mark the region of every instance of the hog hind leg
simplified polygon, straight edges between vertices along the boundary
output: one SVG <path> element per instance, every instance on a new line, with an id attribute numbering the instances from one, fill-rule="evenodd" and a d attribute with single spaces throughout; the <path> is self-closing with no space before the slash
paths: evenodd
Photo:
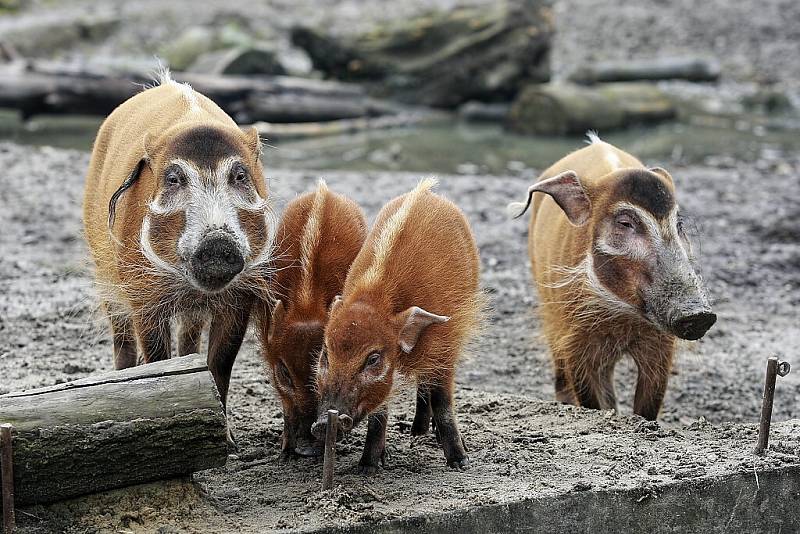
<path id="1" fill-rule="evenodd" d="M 419 436 L 427 434 L 429 430 L 433 415 L 433 411 L 431 403 L 431 393 L 428 384 L 418 384 L 416 396 L 416 408 L 414 420 L 411 429 L 411 436 Z"/>
<path id="2" fill-rule="evenodd" d="M 386 451 L 385 452 L 388 414 L 388 407 L 384 406 L 368 416 L 368 426 L 363 453 L 359 463 L 359 469 L 360 473 L 366 476 L 371 476 L 378 472 L 379 465 L 385 465 Z"/>
<path id="3" fill-rule="evenodd" d="M 114 365 L 117 370 L 133 367 L 137 365 L 137 350 L 136 339 L 134 335 L 134 326 L 130 316 L 122 312 L 115 312 L 108 303 L 104 303 L 103 307 L 105 308 L 111 326 L 113 346 Z"/>
<path id="4" fill-rule="evenodd" d="M 430 397 L 437 437 L 445 455 L 448 465 L 453 468 L 464 469 L 469 468 L 469 459 L 466 452 L 466 448 L 458 427 L 453 398 L 454 378 L 452 372 L 430 387 Z"/>

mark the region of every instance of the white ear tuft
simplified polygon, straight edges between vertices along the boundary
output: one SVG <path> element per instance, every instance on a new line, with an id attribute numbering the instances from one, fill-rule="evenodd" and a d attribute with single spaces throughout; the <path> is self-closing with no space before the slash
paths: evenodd
<path id="1" fill-rule="evenodd" d="M 529 203 L 515 201 L 510 203 L 506 206 L 506 210 L 507 214 L 510 218 L 518 218 L 524 214 L 528 207 Z"/>

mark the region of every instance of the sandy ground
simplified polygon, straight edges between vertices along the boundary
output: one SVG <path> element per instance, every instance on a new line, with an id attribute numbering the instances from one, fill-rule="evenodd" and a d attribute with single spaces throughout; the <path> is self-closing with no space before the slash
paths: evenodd
<path id="1" fill-rule="evenodd" d="M 712 423 L 755 421 L 759 410 L 765 357 L 777 352 L 792 360 L 800 335 L 795 313 L 800 302 L 800 161 L 767 151 L 755 162 L 739 162 L 709 159 L 703 167 L 670 168 L 677 181 L 679 200 L 695 222 L 702 269 L 716 303 L 719 321 L 703 341 L 682 346 L 660 421 L 668 428 L 681 428 L 703 417 Z M 0 249 L 0 393 L 69 381 L 112 366 L 110 342 L 96 311 L 80 220 L 80 200 L 88 153 L 0 144 Z M 468 431 L 504 419 L 511 433 L 519 399 L 494 394 L 522 394 L 541 399 L 552 399 L 552 378 L 546 346 L 541 341 L 525 251 L 526 223 L 506 220 L 503 206 L 526 190 L 530 177 L 441 176 L 440 190 L 463 208 L 475 232 L 482 259 L 482 283 L 495 305 L 486 332 L 460 369 L 458 397 L 471 399 L 460 407 Z M 150 490 L 151 500 L 128 493 L 96 498 L 37 512 L 50 521 L 72 522 L 78 515 L 93 524 L 110 514 L 109 525 L 143 524 L 148 509 L 163 508 L 168 524 L 182 521 L 228 529 L 230 518 L 249 515 L 259 507 L 283 510 L 281 517 L 303 518 L 312 505 L 295 506 L 313 497 L 320 466 L 305 460 L 286 467 L 297 471 L 297 494 L 287 501 L 259 469 L 275 469 L 281 428 L 280 410 L 251 335 L 241 352 L 234 370 L 230 404 L 232 421 L 242 448 L 227 468 L 197 474 L 198 486 L 169 485 Z M 459 481 L 466 494 L 484 486 L 480 475 L 448 475 L 433 439 L 425 441 L 424 458 L 411 454 L 406 438 L 391 438 L 389 469 L 409 470 L 407 475 L 375 478 L 368 485 L 381 496 L 417 477 L 441 477 Z M 355 198 L 372 219 L 384 202 L 412 187 L 421 177 L 410 173 L 325 173 L 330 187 Z M 320 174 L 275 170 L 266 169 L 278 205 L 311 187 Z M 780 379 L 775 409 L 775 420 L 800 417 L 800 373 Z M 363 519 L 387 517 L 348 489 L 330 501 L 334 519 L 341 505 Z M 623 362 L 618 372 L 622 414 L 629 413 L 633 367 Z M 472 444 L 475 463 L 479 466 L 491 455 L 514 455 L 488 442 Z M 411 416 L 411 402 L 399 401 L 389 424 L 397 432 Z M 343 448 L 345 465 L 355 465 L 358 437 Z M 486 406 L 472 411 L 473 403 Z"/>

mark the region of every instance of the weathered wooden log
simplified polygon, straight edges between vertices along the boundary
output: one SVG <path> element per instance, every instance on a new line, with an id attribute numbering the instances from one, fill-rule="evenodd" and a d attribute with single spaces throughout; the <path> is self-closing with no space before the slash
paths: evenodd
<path id="1" fill-rule="evenodd" d="M 292 28 L 292 42 L 309 54 L 316 68 L 335 78 L 345 80 L 373 81 L 372 92 L 381 96 L 391 95 L 407 102 L 438 107 L 452 108 L 468 100 L 510 100 L 525 82 L 540 82 L 549 80 L 549 50 L 554 29 L 550 0 L 504 0 L 483 6 L 460 7 L 444 12 L 431 12 L 402 22 L 379 26 L 360 35 L 337 37 L 324 30 L 302 27 Z"/>
<path id="2" fill-rule="evenodd" d="M 267 140 L 286 139 L 302 139 L 349 134 L 360 132 L 404 127 L 424 123 L 448 120 L 449 116 L 443 113 L 430 112 L 430 113 L 411 112 L 377 117 L 363 117 L 322 122 L 314 122 L 286 124 L 265 122 L 256 122 L 252 126 L 256 127 L 261 137 Z"/>
<path id="3" fill-rule="evenodd" d="M 568 77 L 570 81 L 580 84 L 590 84 L 612 82 L 635 81 L 652 81 L 674 79 L 682 79 L 697 82 L 714 82 L 720 77 L 720 67 L 718 62 L 707 58 L 693 57 L 679 57 L 677 58 L 661 58 L 641 60 L 611 61 L 596 62 L 579 68 Z"/>
<path id="4" fill-rule="evenodd" d="M 16 501 L 18 505 L 50 502 L 88 493 L 182 475 L 196 471 L 224 465 L 227 458 L 226 418 L 212 377 L 207 368 L 205 356 L 192 355 L 124 370 L 106 373 L 50 387 L 0 396 L 0 422 L 14 425 L 14 475 Z"/>
<path id="5" fill-rule="evenodd" d="M 510 103 L 486 103 L 474 101 L 469 101 L 458 108 L 458 115 L 460 119 L 466 122 L 486 122 L 503 123 L 507 119 L 510 108 Z"/>
<path id="6" fill-rule="evenodd" d="M 143 85 L 153 83 L 153 73 L 128 73 L 124 76 L 112 76 L 106 71 L 61 63 L 43 62 L 15 62 L 0 67 L 0 107 L 17 108 L 25 118 L 39 114 L 108 114 L 118 105 L 141 90 Z M 317 116 L 307 104 L 296 114 L 308 120 L 325 120 L 331 117 L 334 104 L 342 107 L 342 115 L 336 118 L 352 117 L 354 106 L 360 106 L 365 113 L 369 109 L 363 89 L 352 84 L 281 76 L 222 76 L 194 73 L 173 73 L 174 80 L 188 83 L 197 90 L 210 98 L 241 122 L 272 118 L 269 114 L 260 115 L 248 107 L 270 99 L 281 99 L 286 108 L 284 114 L 291 115 L 290 105 L 311 100 L 318 103 L 325 102 L 324 113 Z"/>
<path id="7" fill-rule="evenodd" d="M 506 125 L 509 130 L 524 134 L 557 135 L 582 134 L 589 130 L 607 131 L 636 124 L 657 122 L 675 117 L 676 107 L 669 97 L 655 85 L 643 83 L 627 83 L 605 84 L 589 87 L 566 84 L 555 83 L 542 85 L 532 85 L 523 90 L 512 105 Z"/>

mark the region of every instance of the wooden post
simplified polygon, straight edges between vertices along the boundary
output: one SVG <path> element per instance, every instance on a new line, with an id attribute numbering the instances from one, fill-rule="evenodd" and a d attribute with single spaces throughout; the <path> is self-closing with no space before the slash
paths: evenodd
<path id="1" fill-rule="evenodd" d="M 2 505 L 4 534 L 13 534 L 15 531 L 15 515 L 13 463 L 13 449 L 12 445 L 13 435 L 13 426 L 9 424 L 0 424 L 0 461 L 2 461 L 2 471 L 0 474 L 0 484 L 2 487 Z"/>
<path id="2" fill-rule="evenodd" d="M 777 376 L 784 376 L 788 374 L 790 370 L 789 362 L 779 361 L 777 357 L 773 356 L 768 358 L 766 371 L 759 430 L 758 437 L 758 442 L 755 448 L 754 452 L 759 455 L 764 453 L 768 446 L 776 383 Z"/>
<path id="3" fill-rule="evenodd" d="M 224 465 L 227 459 L 226 419 L 213 378 L 208 370 L 205 356 L 193 355 L 88 377 L 77 381 L 40 389 L 0 396 L 0 420 L 14 425 L 14 465 L 2 458 L 3 472 L 13 467 L 17 505 L 51 502 L 83 494 L 184 475 L 196 471 Z"/>
<path id="4" fill-rule="evenodd" d="M 323 477 L 322 490 L 330 490 L 333 486 L 336 456 L 336 441 L 339 422 L 339 410 L 331 409 L 327 411 L 328 419 L 326 430 L 323 470 Z"/>

